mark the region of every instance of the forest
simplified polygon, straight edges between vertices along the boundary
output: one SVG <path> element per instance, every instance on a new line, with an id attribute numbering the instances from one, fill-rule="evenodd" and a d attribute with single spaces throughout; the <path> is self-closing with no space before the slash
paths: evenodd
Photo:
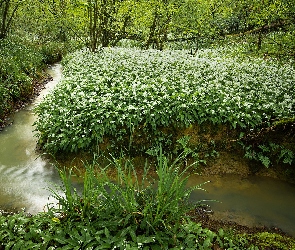
<path id="1" fill-rule="evenodd" d="M 272 173 L 278 178 L 291 183 L 295 182 L 295 3 L 291 0 L 184 0 L 0 0 L 0 131 L 10 125 L 10 115 L 32 102 L 42 87 L 50 78 L 45 72 L 48 66 L 59 62 L 62 66 L 63 81 L 33 110 L 37 116 L 33 129 L 38 141 L 37 151 L 55 160 L 62 185 L 57 189 L 51 189 L 52 195 L 58 202 L 58 207 L 48 204 L 47 212 L 29 215 L 22 212 L 13 214 L 0 210 L 0 249 L 242 249 L 295 249 L 295 239 L 286 233 L 264 228 L 233 229 L 225 224 L 210 225 L 210 209 L 200 201 L 193 205 L 189 198 L 193 190 L 202 190 L 205 183 L 186 188 L 191 173 L 211 167 L 227 153 L 245 159 L 250 166 L 247 174 Z M 72 182 L 73 175 L 83 179 L 83 192 L 77 191 Z M 77 166 L 64 168 L 63 163 L 73 162 L 77 157 L 80 162 Z"/>
<path id="2" fill-rule="evenodd" d="M 153 48 L 158 50 L 169 49 L 188 49 L 192 55 L 200 49 L 225 44 L 236 44 L 236 54 L 250 54 L 268 59 L 274 58 L 287 59 L 294 59 L 294 2 L 290 0 L 274 1 L 205 1 L 188 0 L 184 1 L 51 1 L 31 1 L 1 0 L 0 5 L 1 10 L 0 27 L 1 56 L 0 89 L 1 96 L 0 119 L 11 110 L 17 101 L 32 93 L 31 79 L 40 78 L 40 70 L 46 65 L 60 60 L 66 53 L 82 47 L 95 51 L 102 47 L 117 46 L 126 44 L 143 49 Z"/>
<path id="3" fill-rule="evenodd" d="M 1 0 L 0 5 L 1 10 L 0 29 L 1 53 L 1 99 L 0 118 L 10 111 L 16 101 L 31 93 L 32 89 L 30 79 L 40 77 L 40 70 L 45 65 L 61 59 L 64 54 L 85 46 L 94 52 L 102 47 L 116 46 L 127 43 L 131 46 L 135 46 L 144 49 L 153 48 L 161 51 L 166 48 L 177 49 L 188 49 L 193 54 L 200 49 L 225 44 L 236 44 L 241 46 L 237 49 L 237 53 L 248 53 L 266 58 L 294 58 L 294 2 L 290 0 L 274 1 L 205 1 L 190 0 L 186 1 L 55 1 L 31 1 Z"/>

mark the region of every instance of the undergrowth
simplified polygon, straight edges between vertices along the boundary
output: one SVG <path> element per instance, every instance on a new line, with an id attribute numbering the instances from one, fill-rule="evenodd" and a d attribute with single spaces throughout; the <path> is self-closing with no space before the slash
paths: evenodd
<path id="1" fill-rule="evenodd" d="M 84 164 L 85 169 L 81 174 L 83 181 L 83 190 L 78 190 L 72 183 L 73 169 L 58 168 L 62 185 L 49 188 L 57 202 L 46 205 L 49 210 L 32 216 L 22 213 L 4 216 L 0 214 L 0 249 L 153 249 L 241 249 L 258 250 L 267 247 L 279 247 L 279 249 L 291 249 L 294 245 L 294 239 L 270 233 L 252 234 L 241 234 L 221 229 L 215 232 L 191 220 L 188 212 L 202 204 L 202 199 L 194 204 L 189 201 L 190 193 L 196 189 L 202 189 L 203 182 L 191 188 L 186 187 L 190 166 L 185 169 L 179 167 L 179 163 L 183 160 L 185 155 L 180 155 L 176 161 L 172 162 L 159 151 L 156 175 L 152 177 L 149 172 L 149 166 L 146 164 L 142 175 L 138 175 L 130 160 L 123 159 L 109 158 L 110 165 L 102 168 L 99 163 L 102 156 L 94 158 L 93 162 Z M 109 167 L 116 170 L 116 177 L 109 175 Z"/>
<path id="2" fill-rule="evenodd" d="M 54 154 L 58 154 L 91 150 L 99 144 L 113 153 L 125 150 L 134 154 L 143 154 L 156 148 L 161 144 L 167 150 L 173 152 L 179 139 L 177 132 L 191 127 L 204 129 L 222 126 L 240 131 L 246 134 L 268 127 L 275 121 L 294 117 L 294 68 L 288 64 L 281 65 L 274 62 L 267 62 L 261 59 L 231 57 L 227 55 L 228 48 L 200 50 L 193 56 L 184 51 L 162 51 L 119 48 L 105 48 L 95 53 L 84 50 L 75 52 L 64 59 L 64 79 L 36 110 L 39 117 L 35 125 L 38 132 L 39 143 L 45 150 Z M 239 138 L 230 138 L 234 140 Z"/>
<path id="3" fill-rule="evenodd" d="M 7 38 L 0 40 L 0 124 L 2 123 L 5 115 L 11 112 L 15 104 L 20 101 L 25 101 L 32 95 L 34 80 L 39 80 L 45 76 L 43 70 L 50 64 L 60 61 L 65 54 L 69 51 L 72 51 L 75 47 L 75 45 L 70 43 L 66 44 L 49 41 L 45 44 L 40 44 L 29 37 L 17 37 L 16 35 L 12 35 Z"/>

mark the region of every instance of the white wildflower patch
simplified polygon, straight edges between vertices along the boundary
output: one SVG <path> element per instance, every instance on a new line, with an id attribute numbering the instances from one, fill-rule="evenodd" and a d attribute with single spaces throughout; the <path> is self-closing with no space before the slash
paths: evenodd
<path id="1" fill-rule="evenodd" d="M 281 65 L 256 59 L 243 60 L 228 57 L 218 50 L 207 50 L 199 51 L 196 56 L 191 56 L 185 51 L 167 51 L 143 50 L 116 48 L 107 48 L 96 53 L 92 53 L 82 50 L 67 57 L 64 61 L 64 79 L 58 86 L 53 93 L 44 100 L 37 109 L 38 119 L 36 124 L 40 141 L 50 152 L 83 150 L 100 141 L 106 136 L 119 139 L 125 131 L 129 131 L 136 126 L 156 133 L 158 126 L 172 126 L 176 123 L 180 126 L 187 127 L 194 123 L 210 122 L 216 124 L 226 123 L 235 128 L 253 128 L 274 118 L 291 117 L 295 116 L 295 69 L 289 65 Z"/>

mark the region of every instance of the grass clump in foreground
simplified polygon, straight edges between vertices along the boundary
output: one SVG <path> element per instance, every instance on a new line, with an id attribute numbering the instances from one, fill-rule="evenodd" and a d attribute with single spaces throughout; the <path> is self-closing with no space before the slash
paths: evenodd
<path id="1" fill-rule="evenodd" d="M 108 167 L 102 168 L 98 162 L 101 158 L 97 158 L 90 164 L 85 164 L 84 181 L 83 191 L 78 192 L 71 183 L 72 171 L 59 170 L 62 183 L 61 187 L 51 188 L 52 194 L 58 201 L 58 205 L 48 204 L 48 211 L 32 216 L 27 216 L 23 213 L 6 216 L 0 215 L 0 249 L 201 249 L 205 250 L 214 249 L 250 249 L 254 250 L 265 249 L 264 247 L 280 247 L 274 249 L 293 249 L 295 245 L 294 239 L 270 233 L 248 234 L 240 234 L 220 229 L 214 232 L 191 220 L 188 212 L 200 205 L 200 201 L 194 204 L 189 202 L 190 193 L 196 189 L 200 189 L 204 183 L 189 189 L 186 188 L 189 168 L 182 170 L 178 167 L 177 161 L 172 163 L 160 153 L 155 178 L 150 178 L 148 165 L 141 178 L 136 174 L 134 166 L 128 160 L 112 159 L 110 166 L 115 166 L 117 171 L 116 181 L 108 176 Z"/>
<path id="2" fill-rule="evenodd" d="M 0 215 L 0 245 L 7 249 L 125 249 L 212 249 L 217 246 L 226 249 L 246 249 L 248 243 L 245 239 L 241 240 L 234 236 L 226 235 L 222 229 L 216 233 L 202 227 L 200 223 L 193 223 L 187 215 L 187 212 L 199 204 L 190 204 L 189 199 L 190 193 L 195 189 L 199 189 L 202 184 L 189 189 L 185 188 L 188 176 L 185 170 L 178 168 L 176 162 L 170 164 L 165 156 L 159 155 L 157 169 L 157 178 L 151 179 L 148 175 L 148 168 L 146 166 L 142 179 L 138 179 L 133 166 L 128 161 L 112 160 L 117 169 L 117 177 L 116 181 L 110 179 L 107 174 L 107 168 L 98 167 L 97 160 L 90 164 L 85 164 L 84 185 L 84 190 L 80 194 L 73 186 L 71 182 L 71 173 L 60 170 L 60 174 L 62 181 L 62 194 L 60 189 L 52 189 L 53 195 L 58 201 L 58 206 L 48 205 L 49 211 L 45 213 L 40 213 L 31 217 L 27 217 L 22 214 L 18 214 L 5 217 Z"/>

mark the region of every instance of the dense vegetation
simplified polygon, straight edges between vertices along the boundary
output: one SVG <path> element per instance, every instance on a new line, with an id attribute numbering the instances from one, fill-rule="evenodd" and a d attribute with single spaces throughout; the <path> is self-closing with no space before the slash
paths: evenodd
<path id="1" fill-rule="evenodd" d="M 162 50 L 166 48 L 189 48 L 193 54 L 200 48 L 207 47 L 214 43 L 221 43 L 231 41 L 242 43 L 244 52 L 262 55 L 266 58 L 273 57 L 294 58 L 294 32 L 295 6 L 294 1 L 288 0 L 266 1 L 219 1 L 215 0 L 207 1 L 201 1 L 191 0 L 187 1 L 171 0 L 152 1 L 132 0 L 117 1 L 81 0 L 58 0 L 54 1 L 44 0 L 40 1 L 32 0 L 25 1 L 17 0 L 0 0 L 0 89 L 1 97 L 0 120 L 13 109 L 16 100 L 24 98 L 31 94 L 33 88 L 30 82 L 32 77 L 40 76 L 40 72 L 46 63 L 51 63 L 60 59 L 65 52 L 76 48 L 78 44 L 86 46 L 93 51 L 97 50 L 100 46 L 104 47 L 118 45 L 131 40 L 133 45 L 143 48 L 154 48 Z"/>
<path id="2" fill-rule="evenodd" d="M 33 216 L 18 214 L 0 217 L 0 249 L 57 249 L 115 249 L 264 249 L 295 249 L 294 240 L 280 235 L 265 233 L 249 235 L 221 230 L 214 232 L 203 227 L 188 216 L 188 211 L 196 208 L 201 204 L 190 204 L 188 199 L 191 191 L 185 188 L 186 176 L 182 169 L 184 158 L 191 155 L 196 163 L 205 162 L 205 157 L 218 155 L 218 150 L 238 149 L 244 151 L 245 157 L 259 161 L 267 167 L 278 162 L 294 166 L 295 160 L 294 129 L 294 101 L 295 2 L 291 0 L 260 1 L 176 0 L 38 0 L 0 0 L 0 124 L 19 101 L 27 100 L 33 94 L 35 81 L 43 77 L 42 70 L 49 64 L 59 61 L 69 52 L 80 50 L 66 56 L 63 61 L 65 78 L 55 91 L 36 109 L 39 119 L 36 123 L 40 145 L 48 152 L 55 154 L 97 151 L 97 147 L 113 154 L 111 166 L 118 171 L 117 180 L 112 180 L 107 174 L 107 170 L 99 166 L 98 159 L 92 164 L 85 164 L 84 187 L 82 194 L 76 191 L 70 182 L 70 175 L 60 170 L 60 175 L 63 182 L 62 190 L 51 189 L 59 203 L 59 207 L 49 206 L 49 211 Z M 144 181 L 137 179 L 136 168 L 126 158 L 122 158 L 122 152 L 132 156 L 149 154 L 158 160 L 155 179 L 148 178 L 148 167 L 145 168 Z M 162 149 L 175 157 L 183 152 L 179 165 L 168 161 L 162 154 Z"/>
<path id="3" fill-rule="evenodd" d="M 116 180 L 110 178 L 108 172 L 109 168 L 99 167 L 100 158 L 96 158 L 91 164 L 85 164 L 84 187 L 82 192 L 77 191 L 71 182 L 71 172 L 59 170 L 63 186 L 52 188 L 52 194 L 58 200 L 59 205 L 48 205 L 48 212 L 32 216 L 27 216 L 23 213 L 5 216 L 0 216 L 0 248 L 5 245 L 5 249 L 137 249 L 217 249 L 251 249 L 256 250 L 271 247 L 278 249 L 292 249 L 295 245 L 295 241 L 289 237 L 268 233 L 243 234 L 220 229 L 216 232 L 203 228 L 200 223 L 192 222 L 196 219 L 188 215 L 188 212 L 202 206 L 201 201 L 194 204 L 189 203 L 190 192 L 195 189 L 200 189 L 204 183 L 189 189 L 185 187 L 188 176 L 186 172 L 190 169 L 181 170 L 176 162 L 172 163 L 160 152 L 155 176 L 151 177 L 148 164 L 146 165 L 142 176 L 137 175 L 134 167 L 130 161 L 112 159 L 109 167 L 115 166 L 117 171 Z"/>
<path id="4" fill-rule="evenodd" d="M 167 50 L 163 52 L 152 50 L 145 51 L 133 49 L 112 48 L 102 50 L 94 54 L 83 50 L 70 55 L 64 61 L 64 79 L 55 90 L 37 109 L 38 119 L 36 126 L 39 133 L 39 141 L 48 152 L 54 153 L 85 151 L 93 149 L 99 144 L 104 148 L 108 147 L 118 153 L 126 149 L 134 154 L 157 151 L 160 145 L 171 151 L 175 151 L 177 142 L 185 140 L 186 133 L 181 135 L 180 131 L 195 126 L 213 127 L 223 125 L 240 131 L 232 139 L 236 140 L 254 131 L 272 126 L 275 121 L 294 117 L 295 98 L 294 94 L 295 72 L 293 67 L 286 64 L 282 65 L 275 62 L 266 62 L 260 59 L 246 59 L 230 56 L 227 49 L 209 49 L 200 51 L 194 56 L 189 55 L 186 51 L 175 51 Z M 288 156 L 288 163 L 292 164 L 294 156 L 290 148 L 287 154 L 280 157 L 284 160 Z M 197 138 L 188 138 L 190 148 L 199 146 L 193 143 Z M 263 161 L 267 165 L 267 158 Z"/>
<path id="5" fill-rule="evenodd" d="M 15 37 L 12 39 L 0 40 L 0 94 L 0 125 L 4 116 L 12 111 L 15 105 L 21 101 L 27 101 L 32 95 L 34 91 L 34 85 L 36 81 L 40 81 L 46 77 L 43 71 L 47 66 L 47 64 L 61 60 L 61 55 L 65 53 L 66 49 L 63 44 L 52 44 L 38 45 L 32 42 L 27 38 L 19 39 Z"/>

